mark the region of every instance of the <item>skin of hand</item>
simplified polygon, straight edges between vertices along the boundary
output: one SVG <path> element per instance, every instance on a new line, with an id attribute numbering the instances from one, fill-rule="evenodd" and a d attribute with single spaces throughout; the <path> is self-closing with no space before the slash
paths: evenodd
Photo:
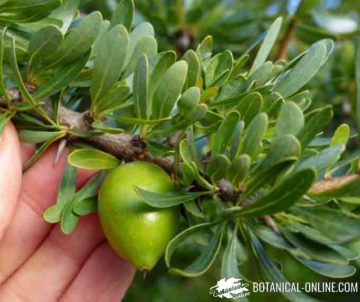
<path id="1" fill-rule="evenodd" d="M 34 146 L 20 144 L 14 125 L 8 124 L 0 137 L 0 301 L 16 302 L 21 301 L 63 301 L 116 302 L 121 301 L 132 281 L 135 271 L 132 265 L 116 256 L 106 242 L 96 214 L 91 215 L 81 218 L 78 226 L 73 234 L 69 235 L 63 234 L 58 225 L 49 225 L 42 217 L 43 211 L 56 202 L 57 193 L 66 162 L 66 154 L 54 165 L 56 146 L 51 147 L 32 167 L 23 174 L 22 169 L 22 162 L 29 158 L 34 151 Z M 79 188 L 94 174 L 84 171 L 79 171 L 77 180 Z"/>

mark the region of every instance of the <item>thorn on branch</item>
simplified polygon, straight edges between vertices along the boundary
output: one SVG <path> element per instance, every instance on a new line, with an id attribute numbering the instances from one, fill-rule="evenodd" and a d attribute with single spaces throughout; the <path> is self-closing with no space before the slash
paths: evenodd
<path id="1" fill-rule="evenodd" d="M 56 165 L 61 157 L 64 153 L 67 143 L 67 140 L 65 139 L 61 139 L 59 143 L 57 149 L 56 155 L 54 161 L 54 166 Z"/>

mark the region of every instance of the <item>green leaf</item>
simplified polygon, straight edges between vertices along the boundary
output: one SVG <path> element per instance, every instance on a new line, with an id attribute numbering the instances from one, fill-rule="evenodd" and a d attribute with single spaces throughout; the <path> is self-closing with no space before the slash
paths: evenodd
<path id="1" fill-rule="evenodd" d="M 96 130 L 100 130 L 101 132 L 115 134 L 123 133 L 125 130 L 120 128 L 116 128 L 109 126 L 105 123 L 100 120 L 95 120 L 90 126 Z"/>
<path id="2" fill-rule="evenodd" d="M 196 217 L 203 218 L 205 217 L 204 213 L 202 211 L 199 207 L 199 205 L 195 202 L 197 201 L 190 201 L 192 202 L 185 203 L 184 206 L 185 210 L 192 215 Z"/>
<path id="3" fill-rule="evenodd" d="M 206 87 L 210 87 L 215 85 L 220 86 L 227 78 L 221 76 L 226 73 L 228 75 L 230 74 L 233 64 L 233 57 L 231 52 L 226 49 L 225 51 L 216 55 L 206 64 L 205 73 L 205 83 Z"/>
<path id="4" fill-rule="evenodd" d="M 176 62 L 176 53 L 172 51 L 169 51 L 158 54 L 158 58 L 156 63 L 151 73 L 149 85 L 149 100 L 151 100 L 156 89 L 157 89 L 161 82 L 165 73 L 170 67 L 172 65 Z"/>
<path id="5" fill-rule="evenodd" d="M 223 254 L 221 266 L 221 276 L 224 278 L 240 278 L 241 274 L 239 270 L 239 266 L 240 264 L 238 260 L 239 257 L 238 254 L 244 252 L 237 237 L 237 231 L 235 228 L 232 235 L 229 239 Z M 245 257 L 242 254 L 241 257 Z"/>
<path id="6" fill-rule="evenodd" d="M 266 170 L 271 167 L 288 158 L 299 158 L 301 150 L 301 146 L 299 142 L 296 137 L 290 134 L 285 135 L 276 137 L 272 141 L 270 149 L 266 156 L 258 167 L 256 171 L 262 171 Z"/>
<path id="7" fill-rule="evenodd" d="M 175 154 L 175 151 L 171 146 L 153 141 L 146 140 L 145 143 L 147 148 L 151 155 L 162 156 L 164 157 L 170 155 Z"/>
<path id="8" fill-rule="evenodd" d="M 190 186 L 193 182 L 195 179 L 196 172 L 194 166 L 186 162 L 182 162 L 184 163 L 180 163 L 181 172 L 182 176 L 182 185 L 185 186 Z"/>
<path id="9" fill-rule="evenodd" d="M 346 247 L 339 245 L 332 244 L 328 246 L 340 254 L 349 261 L 357 259 L 360 257 L 359 253 L 358 253 L 355 251 Z"/>
<path id="10" fill-rule="evenodd" d="M 250 168 L 251 162 L 251 158 L 247 154 L 243 154 L 243 155 L 234 158 L 230 166 L 227 171 L 226 179 L 227 179 L 235 186 L 245 179 Z"/>
<path id="11" fill-rule="evenodd" d="M 210 161 L 207 166 L 207 174 L 211 179 L 214 183 L 226 177 L 226 174 L 230 165 L 230 161 L 226 155 L 222 154 L 215 154 L 217 155 L 213 155 Z"/>
<path id="12" fill-rule="evenodd" d="M 250 229 L 249 233 L 252 249 L 255 256 L 260 267 L 261 272 L 268 281 L 275 282 L 282 282 L 280 283 L 288 282 L 283 275 L 280 270 L 275 263 L 271 260 L 260 242 Z M 302 302 L 315 302 L 318 301 L 301 293 L 294 292 L 288 293 L 280 293 L 291 301 Z"/>
<path id="13" fill-rule="evenodd" d="M 243 74 L 239 75 L 239 76 L 231 78 L 222 86 L 220 91 L 216 98 L 216 102 L 220 102 L 221 101 L 230 99 L 234 97 L 235 96 L 236 101 L 232 102 L 234 106 L 242 102 L 247 97 L 241 94 L 244 93 L 247 88 L 249 84 L 248 84 L 246 79 Z M 252 93 L 249 94 L 252 96 Z"/>
<path id="14" fill-rule="evenodd" d="M 124 65 L 127 65 L 131 59 L 133 55 L 133 53 L 139 41 L 145 37 L 154 37 L 154 30 L 153 26 L 149 23 L 148 22 L 144 22 L 139 25 L 130 33 L 129 40 L 129 48 L 128 53 L 126 59 L 126 64 Z M 140 53 L 139 57 L 143 55 L 143 53 Z M 136 61 L 135 64 L 137 63 Z"/>
<path id="15" fill-rule="evenodd" d="M 282 78 L 275 84 L 274 90 L 280 93 L 283 97 L 287 97 L 292 95 L 295 93 L 310 81 L 318 71 L 322 67 L 326 60 L 328 56 L 328 51 L 327 44 L 329 40 L 321 40 L 311 46 L 310 48 L 306 53 L 299 61 L 292 70 L 291 70 Z"/>
<path id="16" fill-rule="evenodd" d="M 79 4 L 80 0 L 63 0 L 62 5 L 52 12 L 48 19 L 54 19 L 55 22 L 60 20 L 61 24 L 59 24 L 60 28 L 63 33 L 67 32 L 75 18 L 77 16 Z M 39 22 L 45 21 L 46 23 L 47 19 L 46 19 Z"/>
<path id="17" fill-rule="evenodd" d="M 108 32 L 104 38 L 101 48 L 94 61 L 94 66 L 92 74 L 91 97 L 92 107 L 97 103 L 101 102 L 101 98 L 114 86 L 120 76 L 123 66 L 128 47 L 128 34 L 126 28 L 121 25 L 117 25 Z"/>
<path id="18" fill-rule="evenodd" d="M 187 62 L 188 66 L 188 70 L 186 80 L 185 88 L 196 86 L 199 78 L 200 76 L 201 68 L 200 61 L 197 54 L 194 50 L 190 49 L 185 52 L 185 53 L 182 59 Z"/>
<path id="19" fill-rule="evenodd" d="M 134 3 L 133 0 L 121 0 L 117 5 L 117 7 L 112 16 L 110 26 L 113 27 L 119 24 L 123 25 L 129 32 L 130 30 L 133 22 L 135 11 Z"/>
<path id="20" fill-rule="evenodd" d="M 251 122 L 245 131 L 244 136 L 241 142 L 238 154 L 248 154 L 252 159 L 256 158 L 262 145 L 261 142 L 267 128 L 268 124 L 268 118 L 266 113 L 259 113 Z"/>
<path id="21" fill-rule="evenodd" d="M 129 86 L 118 85 L 109 90 L 101 99 L 101 101 L 96 104 L 94 104 L 94 111 L 101 114 L 105 115 L 109 114 L 125 105 L 125 102 L 128 98 L 131 92 Z"/>
<path id="22" fill-rule="evenodd" d="M 338 253 L 334 250 L 327 246 L 317 242 L 308 239 L 302 235 L 298 234 L 285 230 L 283 230 L 282 233 L 285 238 L 294 246 L 301 250 L 307 255 L 311 257 L 312 259 L 328 263 L 346 264 L 349 262 L 342 255 Z"/>
<path id="23" fill-rule="evenodd" d="M 42 99 L 50 96 L 60 91 L 71 83 L 80 73 L 86 64 L 88 60 L 90 55 L 90 50 L 88 53 L 83 55 L 81 59 L 77 60 L 77 61 L 64 66 L 61 66 L 50 79 L 39 85 L 37 90 L 34 92 L 33 97 L 35 99 Z"/>
<path id="24" fill-rule="evenodd" d="M 79 220 L 79 215 L 86 215 L 94 211 L 94 197 L 96 193 L 101 182 L 103 181 L 104 173 L 101 173 L 91 179 L 80 191 L 71 194 L 70 198 L 63 207 L 63 210 L 61 214 L 61 223 L 60 221 L 61 230 L 66 234 L 70 234 L 74 231 Z M 95 209 L 96 207 L 96 197 L 95 199 Z"/>
<path id="25" fill-rule="evenodd" d="M 188 126 L 190 126 L 196 122 L 202 120 L 200 119 L 204 118 L 208 111 L 208 108 L 206 104 L 200 104 L 193 110 L 189 112 L 187 112 L 186 117 L 186 121 L 182 121 Z"/>
<path id="26" fill-rule="evenodd" d="M 293 102 L 289 101 L 282 105 L 281 109 L 277 118 L 276 127 L 276 134 L 279 135 L 290 134 L 297 135 L 299 131 L 303 128 L 304 124 L 304 116 L 301 110 L 298 105 Z"/>
<path id="27" fill-rule="evenodd" d="M 123 116 L 121 115 L 112 115 L 112 118 L 120 122 L 130 124 L 149 125 L 156 125 L 162 122 L 164 122 L 168 120 L 170 120 L 170 118 L 154 119 L 148 119 L 150 120 L 137 118 Z"/>
<path id="28" fill-rule="evenodd" d="M 271 92 L 266 101 L 267 104 L 265 105 L 267 106 L 266 111 L 270 119 L 276 119 L 280 112 L 281 107 L 285 104 L 285 100 L 281 95 L 276 92 Z"/>
<path id="29" fill-rule="evenodd" d="M 33 144 L 35 144 L 43 142 L 53 138 L 59 135 L 59 132 L 49 131 L 40 131 L 26 130 L 22 130 L 19 132 L 19 136 L 22 142 Z"/>
<path id="30" fill-rule="evenodd" d="M 206 89 L 202 92 L 201 98 L 201 102 L 204 103 L 216 97 L 218 93 L 219 89 L 218 87 L 210 87 Z"/>
<path id="31" fill-rule="evenodd" d="M 279 65 L 275 65 L 271 62 L 266 62 L 258 68 L 248 79 L 248 82 L 253 84 L 254 86 L 259 87 L 266 85 L 269 81 L 270 81 L 278 74 L 283 70 L 283 67 Z"/>
<path id="32" fill-rule="evenodd" d="M 200 89 L 197 87 L 192 87 L 188 89 L 187 89 L 181 96 L 177 104 L 178 109 L 180 115 L 191 120 L 192 114 L 193 116 L 194 111 L 196 111 L 200 102 L 200 98 L 201 94 Z"/>
<path id="33" fill-rule="evenodd" d="M 60 206 L 56 204 L 46 209 L 43 214 L 43 217 L 45 221 L 52 224 L 60 222 L 61 218 L 62 210 L 63 212 L 63 207 Z"/>
<path id="34" fill-rule="evenodd" d="M 160 84 L 154 93 L 152 105 L 152 118 L 163 118 L 169 116 L 175 104 L 179 97 L 184 85 L 186 77 L 187 71 L 187 63 L 184 61 L 178 61 L 169 68 L 165 73 Z"/>
<path id="35" fill-rule="evenodd" d="M 29 60 L 28 60 L 30 72 L 29 76 L 31 81 L 36 72 L 41 68 L 41 64 L 53 54 L 58 48 L 61 44 L 63 40 L 63 35 L 59 28 L 53 25 L 50 25 L 43 28 L 34 34 L 31 39 L 28 48 L 28 52 Z M 36 76 L 34 80 L 36 81 Z"/>
<path id="36" fill-rule="evenodd" d="M 61 5 L 61 0 L 13 0 L 9 1 L 2 1 L 0 5 L 0 21 L 3 23 L 10 23 L 8 22 L 17 23 L 23 23 L 34 22 L 38 20 L 42 19 L 49 15 L 54 9 Z"/>
<path id="37" fill-rule="evenodd" d="M 189 143 L 190 142 L 186 139 L 184 139 L 180 142 L 179 147 L 179 151 L 180 155 L 184 162 L 190 164 L 193 160 L 193 155 L 192 155 Z"/>
<path id="38" fill-rule="evenodd" d="M 251 123 L 251 122 L 255 117 L 257 115 L 261 112 L 261 109 L 263 105 L 263 98 L 261 94 L 257 92 L 254 92 L 247 95 L 242 99 L 241 99 L 239 104 L 237 108 L 242 117 L 242 119 L 245 123 L 245 125 L 247 125 Z"/>
<path id="39" fill-rule="evenodd" d="M 204 61 L 211 57 L 212 52 L 213 40 L 211 36 L 206 36 L 198 46 L 196 50 L 196 52 L 198 56 L 201 61 Z"/>
<path id="40" fill-rule="evenodd" d="M 97 211 L 97 198 L 95 197 L 91 197 L 84 199 L 75 201 L 73 205 L 73 212 L 78 215 L 81 216 L 83 216 L 91 214 Z"/>
<path id="41" fill-rule="evenodd" d="M 224 106 L 229 107 L 238 105 L 241 100 L 247 95 L 256 91 L 260 93 L 261 94 L 267 94 L 272 86 L 268 85 L 264 85 L 266 86 L 262 86 L 256 87 L 247 91 L 239 93 L 237 93 L 228 97 L 218 100 L 220 101 L 215 101 L 210 104 L 210 108 L 212 108 L 220 106 Z"/>
<path id="42" fill-rule="evenodd" d="M 50 207 L 44 212 L 44 219 L 50 223 L 56 223 L 61 221 L 61 229 L 65 234 L 69 234 L 73 232 L 79 220 L 79 215 L 86 215 L 95 211 L 97 207 L 97 200 L 95 195 L 98 188 L 103 179 L 104 174 L 100 174 L 90 180 L 79 192 L 75 193 L 76 179 L 76 169 L 70 165 L 68 163 L 60 186 L 58 197 L 57 204 Z"/>
<path id="43" fill-rule="evenodd" d="M 100 28 L 97 36 L 94 42 L 92 47 L 93 49 L 92 53 L 92 57 L 96 57 L 101 50 L 102 45 L 107 33 L 109 32 L 110 26 L 110 21 L 106 20 L 103 20 L 100 25 Z"/>
<path id="44" fill-rule="evenodd" d="M 188 277 L 195 277 L 200 275 L 206 272 L 214 262 L 217 255 L 220 249 L 224 231 L 225 227 L 225 224 L 220 225 L 215 227 L 215 231 L 210 241 L 202 250 L 200 255 L 189 265 L 185 269 L 176 268 L 172 267 L 171 263 L 171 259 L 176 250 L 180 244 L 191 236 L 198 232 L 208 228 L 213 225 L 210 223 L 204 223 L 189 228 L 179 234 L 171 240 L 167 247 L 165 255 L 165 260 L 166 264 L 169 268 L 169 272 Z"/>
<path id="45" fill-rule="evenodd" d="M 71 165 L 67 164 L 59 187 L 59 191 L 57 197 L 57 203 L 50 207 L 45 210 L 43 216 L 46 221 L 50 223 L 56 223 L 60 221 L 62 213 L 67 203 L 71 202 L 74 196 L 76 188 L 76 180 L 77 172 L 76 168 L 72 167 Z"/>
<path id="46" fill-rule="evenodd" d="M 137 117 L 143 119 L 149 119 L 150 115 L 148 104 L 149 104 L 149 63 L 146 55 L 143 55 L 138 62 L 137 68 L 135 70 L 133 82 L 134 105 L 136 114 Z"/>
<path id="47" fill-rule="evenodd" d="M 246 182 L 246 189 L 244 193 L 240 196 L 240 200 L 244 200 L 250 196 L 254 193 L 260 188 L 267 184 L 271 183 L 276 180 L 279 175 L 280 177 L 282 173 L 288 169 L 296 162 L 297 158 L 292 157 L 286 158 L 274 165 L 263 171 L 258 171 L 251 176 Z"/>
<path id="48" fill-rule="evenodd" d="M 259 199 L 254 203 L 237 211 L 237 215 L 245 215 L 258 216 L 271 214 L 276 213 L 289 208 L 303 196 L 309 189 L 315 180 L 316 175 L 313 170 L 308 169 L 298 172 L 282 181 L 280 184 L 275 187 L 267 194 L 263 197 Z"/>
<path id="49" fill-rule="evenodd" d="M 268 57 L 269 54 L 276 41 L 280 31 L 282 23 L 282 18 L 278 17 L 272 24 L 267 32 L 265 37 L 258 52 L 256 56 L 253 64 L 249 72 L 249 76 L 255 72 L 261 65 L 263 65 Z"/>
<path id="50" fill-rule="evenodd" d="M 300 257 L 296 257 L 297 260 L 304 265 L 310 269 L 321 275 L 332 278 L 346 278 L 351 276 L 356 273 L 356 268 L 350 265 L 332 264 L 314 261 L 306 259 L 304 259 Z"/>
<path id="51" fill-rule="evenodd" d="M 81 149 L 73 151 L 68 158 L 68 162 L 73 166 L 79 168 L 89 170 L 104 170 L 111 169 L 119 165 L 120 161 L 115 157 L 105 152 L 94 149 Z"/>
<path id="52" fill-rule="evenodd" d="M 298 171 L 303 169 L 312 168 L 317 170 L 319 174 L 320 175 L 321 175 L 325 172 L 326 168 L 331 167 L 338 161 L 341 155 L 341 154 L 344 150 L 344 146 L 342 145 L 335 145 L 337 146 L 330 147 L 323 150 L 314 156 L 308 158 L 300 162 L 299 163 L 295 169 L 295 171 Z"/>
<path id="53" fill-rule="evenodd" d="M 61 229 L 64 234 L 72 234 L 75 229 L 79 220 L 79 215 L 73 212 L 73 210 L 72 206 L 73 206 L 72 202 L 69 202 L 65 207 L 61 215 L 61 219 L 60 224 Z"/>
<path id="54" fill-rule="evenodd" d="M 313 140 L 315 136 L 319 134 L 331 120 L 333 115 L 331 106 L 325 106 L 325 107 L 317 109 L 313 111 L 306 116 L 306 121 L 305 125 L 301 131 L 299 132 L 297 136 L 301 144 L 304 148 Z"/>
<path id="55" fill-rule="evenodd" d="M 292 210 L 295 214 L 301 217 L 311 224 L 314 228 L 318 230 L 324 235 L 332 239 L 337 243 L 342 243 L 346 242 L 360 238 L 360 228 L 359 219 L 352 217 L 350 217 L 339 211 L 335 209 L 331 209 L 326 207 L 318 207 L 304 208 L 294 207 Z"/>
<path id="56" fill-rule="evenodd" d="M 105 174 L 105 172 L 102 172 L 95 176 L 90 179 L 75 195 L 75 200 L 81 200 L 96 196 L 97 191 L 104 178 Z"/>
<path id="57" fill-rule="evenodd" d="M 214 137 L 212 146 L 211 150 L 213 155 L 221 154 L 225 152 L 228 145 L 231 141 L 232 140 L 235 133 L 236 127 L 240 120 L 240 116 L 238 112 L 236 111 L 232 111 L 225 117 L 216 133 Z"/>
<path id="58" fill-rule="evenodd" d="M 262 225 L 257 225 L 253 227 L 252 228 L 252 229 L 256 235 L 260 238 L 260 240 L 270 245 L 279 249 L 285 250 L 290 252 L 294 255 L 299 254 L 304 254 L 289 243 L 289 242 L 284 239 L 282 235 L 275 232 L 268 227 L 266 227 Z"/>
<path id="59" fill-rule="evenodd" d="M 185 119 L 186 117 L 186 120 L 182 120 L 182 124 L 183 123 L 188 126 L 190 126 L 196 122 L 201 120 L 201 119 L 205 117 L 208 111 L 208 106 L 205 105 L 207 104 L 200 104 L 193 110 L 187 113 Z"/>
<path id="60" fill-rule="evenodd" d="M 81 23 L 69 32 L 60 46 L 53 54 L 48 60 L 49 62 L 48 67 L 52 67 L 58 65 L 65 65 L 75 60 L 81 59 L 85 54 L 89 52 L 98 34 L 101 25 L 102 19 L 102 15 L 98 12 L 93 12 L 83 19 Z"/>
<path id="61" fill-rule="evenodd" d="M 145 54 L 146 54 L 149 59 L 156 55 L 157 53 L 157 41 L 154 37 L 150 36 L 146 36 L 139 40 L 135 48 L 132 53 L 132 55 L 126 67 L 124 72 L 123 77 L 126 78 L 132 74 L 135 70 L 137 65 L 137 63 L 141 57 Z"/>
<path id="62" fill-rule="evenodd" d="M 329 245 L 334 243 L 335 242 L 331 239 L 323 235 L 321 232 L 314 228 L 305 224 L 297 222 L 298 221 L 293 220 L 289 220 L 288 223 L 290 226 L 289 230 L 290 229 L 293 231 L 298 232 L 302 234 L 307 238 L 311 240 L 322 244 Z"/>
<path id="63" fill-rule="evenodd" d="M 211 184 L 200 174 L 199 166 L 195 161 L 190 164 L 193 168 L 194 174 L 194 180 L 201 186 L 213 192 L 215 188 L 216 187 Z"/>
<path id="64" fill-rule="evenodd" d="M 76 183 L 77 169 L 72 166 L 68 164 L 67 164 L 60 184 L 59 191 L 57 198 L 57 204 L 62 205 L 63 205 L 70 201 L 73 197 L 75 193 L 76 187 Z"/>
<path id="65" fill-rule="evenodd" d="M 162 193 L 152 192 L 136 187 L 135 190 L 136 192 L 149 206 L 157 208 L 166 208 L 175 206 L 195 200 L 195 199 L 204 195 L 209 194 L 209 192 L 199 192 L 177 191 L 169 193 Z"/>
<path id="66" fill-rule="evenodd" d="M 350 127 L 346 124 L 341 124 L 336 130 L 332 138 L 330 146 L 342 145 L 346 145 L 350 137 Z"/>
<path id="67" fill-rule="evenodd" d="M 40 102 L 36 104 L 25 103 L 21 103 L 14 106 L 14 109 L 18 112 L 20 112 L 31 111 L 35 109 L 39 109 L 40 107 L 44 106 L 44 102 Z M 48 128 L 51 128 L 51 126 L 47 125 Z"/>
<path id="68" fill-rule="evenodd" d="M 20 72 L 17 60 L 16 53 L 15 38 L 12 39 L 12 40 L 10 56 L 10 64 L 13 71 L 16 83 L 23 97 L 26 100 L 33 105 L 37 103 L 36 102 L 28 91 L 23 81 L 22 76 Z"/>

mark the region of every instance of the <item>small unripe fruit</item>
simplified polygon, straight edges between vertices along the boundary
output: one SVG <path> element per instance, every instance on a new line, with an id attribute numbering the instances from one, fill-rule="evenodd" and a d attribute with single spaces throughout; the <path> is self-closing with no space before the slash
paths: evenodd
<path id="1" fill-rule="evenodd" d="M 163 193 L 174 191 L 174 185 L 172 179 L 163 169 L 151 163 L 139 161 L 125 164 L 118 167 L 113 170 L 108 174 L 101 187 L 99 193 L 99 214 L 102 227 L 109 243 L 117 254 L 123 258 L 129 260 L 138 269 L 144 271 L 151 270 L 155 265 L 163 254 L 169 241 L 174 237 L 178 224 L 178 207 L 173 208 L 159 209 L 148 206 L 136 193 L 135 186 L 148 191 Z"/>

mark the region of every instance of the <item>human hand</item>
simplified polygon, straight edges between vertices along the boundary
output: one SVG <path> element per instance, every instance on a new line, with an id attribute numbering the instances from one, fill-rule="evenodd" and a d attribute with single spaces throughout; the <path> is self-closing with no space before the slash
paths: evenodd
<path id="1" fill-rule="evenodd" d="M 115 255 L 106 242 L 96 214 L 85 217 L 81 219 L 78 226 L 72 235 L 64 235 L 58 225 L 54 226 L 45 222 L 42 216 L 44 210 L 55 203 L 58 188 L 66 162 L 65 154 L 54 167 L 55 147 L 50 148 L 35 165 L 22 175 L 21 163 L 30 156 L 33 151 L 33 147 L 26 145 L 21 146 L 13 126 L 10 123 L 0 137 L 0 301 L 14 302 L 19 301 L 93 301 L 116 302 L 121 300 L 130 284 L 134 274 L 134 268 L 127 262 Z M 93 175 L 89 172 L 79 171 L 78 176 L 78 185 L 83 184 Z"/>

